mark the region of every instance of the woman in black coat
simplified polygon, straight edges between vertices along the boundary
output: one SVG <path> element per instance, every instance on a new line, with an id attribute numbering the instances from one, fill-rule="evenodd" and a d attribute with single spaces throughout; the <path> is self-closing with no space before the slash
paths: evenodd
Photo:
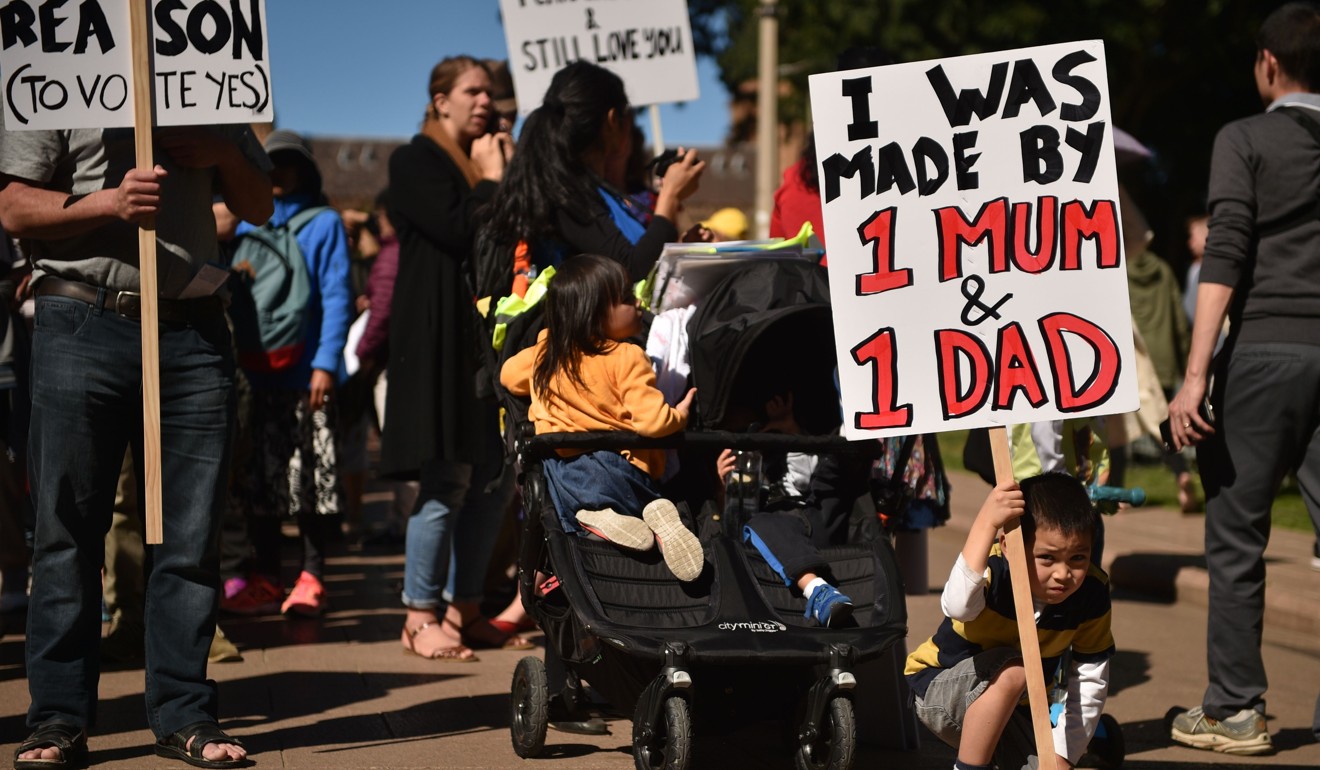
<path id="1" fill-rule="evenodd" d="M 512 487 L 511 474 L 504 473 L 494 404 L 477 398 L 472 298 L 463 271 L 473 238 L 472 211 L 492 196 L 513 146 L 509 135 L 486 133 L 494 114 L 489 73 L 478 60 L 462 56 L 445 59 L 433 69 L 430 85 L 431 102 L 421 133 L 391 155 L 389 215 L 398 233 L 400 253 L 390 326 L 389 384 L 381 463 L 383 474 L 420 479 L 420 496 L 407 530 L 403 601 L 408 610 L 402 637 L 404 649 L 430 659 L 465 662 L 476 659 L 465 643 L 487 646 L 531 646 L 526 641 L 498 630 L 479 614 L 485 570 Z M 450 555 L 456 558 L 454 580 L 448 585 Z"/>

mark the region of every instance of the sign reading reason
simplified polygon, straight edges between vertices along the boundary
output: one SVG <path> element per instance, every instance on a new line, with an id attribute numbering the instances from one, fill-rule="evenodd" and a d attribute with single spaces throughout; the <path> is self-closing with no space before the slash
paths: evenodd
<path id="1" fill-rule="evenodd" d="M 623 79 L 631 104 L 644 105 L 694 100 L 699 96 L 695 58 L 686 0 L 499 0 L 520 113 L 526 114 L 539 106 L 555 72 L 574 61 L 585 60 L 609 68 Z"/>
<path id="2" fill-rule="evenodd" d="M 1138 408 L 1131 323 L 1119 212 L 1112 128 L 1102 41 L 1089 41 L 812 76 L 810 82 L 825 227 L 829 234 L 829 270 L 846 435 L 852 440 L 1126 412 Z"/>
<path id="3" fill-rule="evenodd" d="M 133 127 L 132 64 L 127 0 L 0 0 L 0 62 L 6 127 L 12 130 Z M 151 0 L 151 32 L 156 120 L 157 126 L 270 121 L 273 117 L 264 0 Z"/>

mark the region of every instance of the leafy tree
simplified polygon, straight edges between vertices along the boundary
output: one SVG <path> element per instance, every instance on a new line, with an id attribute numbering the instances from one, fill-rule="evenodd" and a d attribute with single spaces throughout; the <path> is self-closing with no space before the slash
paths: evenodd
<path id="1" fill-rule="evenodd" d="M 794 85 L 791 96 L 781 99 L 780 120 L 797 122 L 807 117 L 807 75 L 834 69 L 837 54 L 851 46 L 882 46 L 901 62 L 1078 40 L 1101 39 L 1105 42 L 1114 123 L 1157 151 L 1157 161 L 1139 178 L 1125 179 L 1157 229 L 1157 248 L 1169 257 L 1182 253 L 1179 218 L 1203 206 L 1210 151 L 1215 133 L 1223 124 L 1262 109 L 1252 76 L 1256 31 L 1264 17 L 1282 2 L 1241 0 L 871 0 L 779 0 L 780 74 Z M 738 84 L 757 77 L 758 0 L 689 0 L 698 49 L 716 56 L 724 82 L 733 94 Z"/>

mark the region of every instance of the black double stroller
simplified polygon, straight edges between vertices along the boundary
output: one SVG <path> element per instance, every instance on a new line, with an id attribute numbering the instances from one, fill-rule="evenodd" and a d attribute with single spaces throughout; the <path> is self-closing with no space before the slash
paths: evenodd
<path id="1" fill-rule="evenodd" d="M 906 634 L 906 608 L 892 549 L 883 537 L 822 547 L 832 580 L 856 605 L 850 625 L 826 629 L 803 617 L 805 597 L 785 584 L 742 538 L 740 515 L 714 506 L 714 459 L 721 449 L 811 453 L 860 470 L 832 523 L 845 538 L 849 521 L 875 516 L 870 497 L 868 442 L 851 443 L 832 435 L 841 420 L 834 383 L 834 344 L 824 269 L 804 261 L 751 261 L 714 287 L 687 324 L 693 378 L 699 396 L 687 432 L 656 441 L 622 433 L 586 433 L 533 436 L 529 424 L 512 430 L 526 517 L 519 561 L 519 591 L 524 604 L 546 634 L 546 659 L 523 657 L 512 678 L 511 739 L 519 757 L 535 757 L 543 750 L 550 721 L 586 718 L 582 681 L 615 713 L 633 718 L 632 750 L 638 769 L 682 770 L 690 766 L 694 722 L 711 733 L 750 720 L 781 720 L 790 725 L 797 768 L 844 770 L 852 765 L 857 736 L 854 707 L 858 667 L 880 656 Z M 659 446 L 676 449 L 683 469 L 665 491 L 702 535 L 705 563 L 701 577 L 685 584 L 675 579 L 656 552 L 625 553 L 610 544 L 563 533 L 547 490 L 541 461 L 560 448 L 621 449 Z M 807 436 L 747 432 L 740 394 L 768 375 L 792 377 L 798 420 Z M 530 316 L 510 326 L 507 344 L 530 344 L 540 323 Z M 504 394 L 510 422 L 516 424 L 527 406 Z"/>

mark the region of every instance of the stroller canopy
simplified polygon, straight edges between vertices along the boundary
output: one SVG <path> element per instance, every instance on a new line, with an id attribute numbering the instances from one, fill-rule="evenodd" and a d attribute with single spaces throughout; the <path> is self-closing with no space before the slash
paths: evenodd
<path id="1" fill-rule="evenodd" d="M 753 261 L 728 275 L 712 289 L 688 322 L 688 333 L 693 382 L 697 390 L 696 426 L 705 429 L 745 431 L 767 399 L 792 391 L 795 415 L 805 434 L 821 435 L 836 430 L 842 421 L 834 375 L 835 349 L 826 270 L 820 265 L 804 261 Z"/>

